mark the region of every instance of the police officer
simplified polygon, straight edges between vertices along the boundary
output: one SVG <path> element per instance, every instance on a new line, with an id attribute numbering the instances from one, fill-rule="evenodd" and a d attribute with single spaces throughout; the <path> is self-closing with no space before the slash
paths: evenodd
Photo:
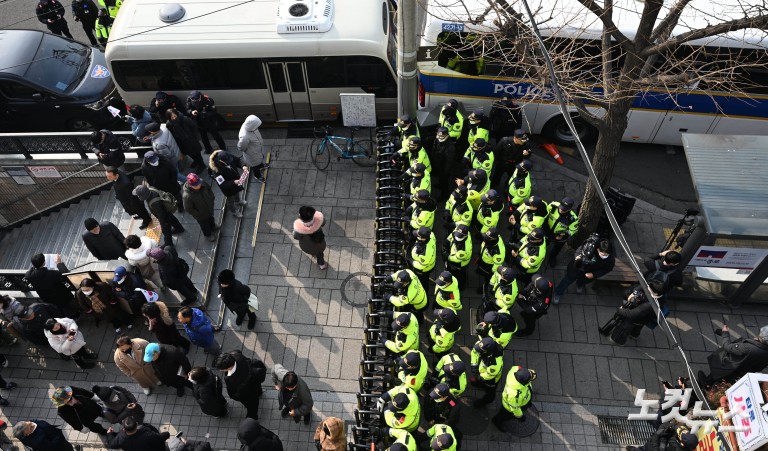
<path id="1" fill-rule="evenodd" d="M 501 198 L 494 189 L 491 189 L 481 196 L 481 203 L 476 217 L 480 225 L 480 232 L 485 233 L 488 229 L 497 227 L 500 216 L 504 208 L 504 204 Z"/>
<path id="2" fill-rule="evenodd" d="M 417 393 L 421 390 L 428 374 L 429 366 L 423 353 L 417 350 L 411 350 L 403 354 L 397 361 L 399 369 L 397 376 L 401 384 L 411 389 Z"/>
<path id="3" fill-rule="evenodd" d="M 458 101 L 454 99 L 450 99 L 442 108 L 439 117 L 439 126 L 446 128 L 448 134 L 452 141 L 455 142 L 459 139 L 462 133 L 464 122 L 464 116 L 460 111 Z"/>
<path id="4" fill-rule="evenodd" d="M 516 335 L 521 336 L 529 336 L 534 332 L 537 319 L 546 314 L 552 300 L 553 292 L 553 284 L 547 279 L 540 275 L 535 275 L 530 283 L 523 289 L 518 298 L 522 309 L 521 313 L 524 323 L 524 328 L 517 331 Z"/>
<path id="5" fill-rule="evenodd" d="M 446 202 L 444 208 L 444 226 L 449 229 L 455 228 L 457 224 L 462 224 L 470 227 L 473 217 L 473 209 L 468 200 L 468 193 L 467 186 L 463 184 L 456 186 L 449 198 Z"/>
<path id="6" fill-rule="evenodd" d="M 514 305 L 518 295 L 518 288 L 515 271 L 511 268 L 506 266 L 499 266 L 496 270 L 491 278 L 489 286 L 486 291 L 482 309 L 478 311 L 479 316 L 491 311 L 505 310 L 510 311 Z"/>
<path id="7" fill-rule="evenodd" d="M 474 376 L 472 381 L 486 392 L 483 397 L 475 401 L 474 406 L 479 407 L 492 402 L 495 398 L 496 388 L 502 376 L 503 362 L 503 349 L 492 337 L 484 337 L 476 342 L 471 351 L 471 368 Z"/>
<path id="8" fill-rule="evenodd" d="M 122 0 L 98 0 L 99 6 L 108 10 L 108 15 L 109 13 L 110 18 L 114 19 L 119 11 L 122 5 Z"/>
<path id="9" fill-rule="evenodd" d="M 388 435 L 397 440 L 385 451 L 418 451 L 418 446 L 414 437 L 407 431 L 403 429 L 389 428 L 382 428 L 383 435 Z"/>
<path id="10" fill-rule="evenodd" d="M 437 376 L 431 378 L 433 382 L 437 384 L 444 383 L 448 386 L 452 395 L 457 398 L 465 391 L 467 382 L 466 367 L 458 355 L 453 353 L 442 356 L 435 366 L 435 371 L 437 371 Z"/>
<path id="11" fill-rule="evenodd" d="M 497 142 L 495 149 L 497 165 L 497 169 L 494 174 L 493 183 L 494 188 L 502 184 L 504 174 L 512 174 L 516 165 L 530 158 L 531 153 L 528 140 L 528 136 L 526 132 L 522 130 L 516 130 L 513 136 L 507 135 Z"/>
<path id="12" fill-rule="evenodd" d="M 490 228 L 481 236 L 482 240 L 480 248 L 480 256 L 478 263 L 477 271 L 481 278 L 482 284 L 477 290 L 477 294 L 482 294 L 484 286 L 489 284 L 492 276 L 499 266 L 503 264 L 506 254 L 506 247 L 504 243 L 500 238 L 496 228 Z"/>
<path id="13" fill-rule="evenodd" d="M 509 219 L 509 223 L 513 228 L 514 233 L 511 240 L 516 240 L 528 234 L 535 228 L 544 228 L 549 212 L 548 205 L 538 196 L 534 195 L 526 199 L 520 207 L 513 212 Z"/>
<path id="14" fill-rule="evenodd" d="M 488 192 L 490 188 L 490 183 L 486 171 L 482 169 L 476 169 L 470 171 L 464 179 L 457 179 L 456 182 L 459 185 L 467 185 L 467 198 L 474 212 L 479 208 L 481 195 Z"/>
<path id="15" fill-rule="evenodd" d="M 499 344 L 502 348 L 506 348 L 518 328 L 513 316 L 508 310 L 503 309 L 498 311 L 492 311 L 485 313 L 482 322 L 477 325 L 476 330 L 479 338 L 490 337 Z"/>
<path id="16" fill-rule="evenodd" d="M 91 44 L 95 47 L 98 43 L 94 35 L 94 32 L 98 15 L 98 8 L 92 0 L 73 0 L 71 7 L 75 21 L 81 22 L 83 29 Z"/>
<path id="17" fill-rule="evenodd" d="M 412 166 L 416 163 L 421 163 L 425 165 L 426 171 L 431 171 L 431 165 L 429 157 L 425 149 L 423 148 L 421 139 L 417 136 L 410 136 L 405 142 L 402 149 L 398 151 L 400 156 L 407 156 L 408 160 L 408 166 Z"/>
<path id="18" fill-rule="evenodd" d="M 557 305 L 567 289 L 572 283 L 576 282 L 576 292 L 580 294 L 584 292 L 586 285 L 608 273 L 615 267 L 615 258 L 610 241 L 602 238 L 598 234 L 594 234 L 583 243 L 576 250 L 573 257 L 567 266 L 566 273 L 555 288 L 553 303 Z"/>
<path id="19" fill-rule="evenodd" d="M 437 208 L 437 204 L 428 191 L 424 190 L 419 190 L 412 197 L 413 202 L 409 206 L 404 213 L 404 217 L 409 219 L 409 225 L 413 231 L 417 230 L 422 227 L 432 228 L 434 224 L 435 214 Z"/>
<path id="20" fill-rule="evenodd" d="M 427 431 L 427 434 L 431 440 L 430 445 L 431 450 L 438 451 L 444 450 L 447 451 L 453 451 L 457 450 L 458 442 L 453 430 L 451 426 L 443 424 L 436 424 Z"/>
<path id="21" fill-rule="evenodd" d="M 531 399 L 531 382 L 536 379 L 536 375 L 535 371 L 518 366 L 513 366 L 507 375 L 504 388 L 502 394 L 502 403 L 499 411 L 491 420 L 497 428 L 502 431 L 507 431 L 505 423 L 513 418 L 519 421 L 525 421 L 525 416 L 524 411 L 530 405 Z"/>
<path id="22" fill-rule="evenodd" d="M 518 271 L 520 282 L 524 285 L 529 283 L 533 275 L 539 271 L 545 259 L 547 246 L 544 231 L 540 228 L 536 228 L 523 238 L 522 240 L 511 247 L 510 253 Z"/>
<path id="23" fill-rule="evenodd" d="M 463 224 L 457 224 L 455 229 L 447 237 L 444 246 L 443 252 L 446 268 L 456 279 L 459 290 L 466 287 L 467 269 L 472 257 L 473 245 L 468 226 Z"/>
<path id="24" fill-rule="evenodd" d="M 427 294 L 423 286 L 414 272 L 408 269 L 403 269 L 392 274 L 391 277 L 394 283 L 394 287 L 396 294 L 392 295 L 388 294 L 384 295 L 384 300 L 390 302 L 400 311 L 406 311 L 416 313 L 417 318 L 421 318 L 423 310 L 427 307 Z"/>
<path id="25" fill-rule="evenodd" d="M 404 171 L 402 178 L 403 180 L 408 182 L 408 187 L 410 195 L 412 196 L 421 190 L 424 190 L 431 193 L 432 186 L 430 173 L 426 171 L 426 166 L 422 163 L 416 163 Z"/>
<path id="26" fill-rule="evenodd" d="M 410 258 L 410 264 L 414 272 L 417 276 L 423 288 L 427 291 L 430 279 L 429 277 L 436 264 L 436 249 L 437 245 L 435 236 L 429 227 L 421 227 L 412 233 L 416 238 L 409 254 Z"/>
<path id="27" fill-rule="evenodd" d="M 64 18 L 65 10 L 64 6 L 57 0 L 40 0 L 36 8 L 36 14 L 39 21 L 45 25 L 51 33 L 61 36 L 62 34 L 68 38 L 73 39 L 68 27 L 66 19 Z"/>
<path id="28" fill-rule="evenodd" d="M 511 136 L 514 132 L 514 130 L 522 126 L 522 114 L 521 107 L 516 104 L 512 101 L 512 97 L 508 94 L 504 94 L 501 99 L 493 102 L 489 114 L 489 122 L 491 123 L 494 139 L 498 142 L 504 137 Z"/>
<path id="29" fill-rule="evenodd" d="M 449 308 L 437 309 L 434 312 L 436 318 L 433 324 L 429 330 L 428 343 L 430 352 L 440 356 L 450 351 L 454 344 L 455 335 L 461 328 L 461 322 L 455 311 Z"/>
<path id="30" fill-rule="evenodd" d="M 448 385 L 443 383 L 439 383 L 429 392 L 429 396 L 425 405 L 425 415 L 429 421 L 439 424 L 446 424 L 455 427 L 458 423 L 460 416 L 460 405 L 457 398 L 453 396 Z"/>
<path id="31" fill-rule="evenodd" d="M 467 149 L 464 154 L 463 159 L 464 165 L 468 171 L 475 169 L 483 169 L 488 174 L 492 173 L 494 162 L 494 155 L 491 151 L 490 147 L 485 139 L 481 138 L 477 138 Z"/>
<path id="32" fill-rule="evenodd" d="M 97 19 L 95 25 L 95 33 L 99 44 L 106 47 L 111 30 L 114 19 L 110 17 L 108 11 L 104 8 L 100 8 Z"/>
<path id="33" fill-rule="evenodd" d="M 450 271 L 443 271 L 435 281 L 435 300 L 434 304 L 435 308 L 448 308 L 458 312 L 462 309 L 461 296 L 458 278 L 454 277 Z"/>
<path id="34" fill-rule="evenodd" d="M 431 160 L 434 170 L 434 174 L 438 181 L 436 187 L 440 191 L 439 196 L 439 200 L 444 201 L 449 197 L 455 183 L 455 179 L 462 176 L 463 172 L 461 164 L 461 156 L 456 149 L 456 144 L 449 134 L 449 129 L 445 127 L 439 127 L 432 147 Z"/>
<path id="35" fill-rule="evenodd" d="M 531 194 L 532 185 L 530 172 L 533 166 L 530 161 L 524 160 L 516 166 L 511 178 L 509 180 L 507 188 L 509 211 L 513 214 Z"/>
<path id="36" fill-rule="evenodd" d="M 208 137 L 208 132 L 212 135 L 218 145 L 220 150 L 226 150 L 226 145 L 219 131 L 219 121 L 214 100 L 210 97 L 197 90 L 191 91 L 186 103 L 186 109 L 196 122 L 205 148 L 207 153 L 211 153 L 213 149 Z"/>
<path id="37" fill-rule="evenodd" d="M 474 110 L 468 117 L 469 124 L 468 139 L 468 144 L 471 146 L 477 139 L 482 138 L 486 143 L 490 140 L 489 122 L 487 116 L 480 110 Z"/>
<path id="38" fill-rule="evenodd" d="M 391 135 L 400 141 L 403 151 L 406 147 L 408 138 L 412 136 L 420 137 L 420 133 L 418 125 L 415 123 L 409 115 L 403 115 L 398 120 L 391 132 Z"/>
<path id="39" fill-rule="evenodd" d="M 578 218 L 576 214 L 573 210 L 574 200 L 569 197 L 565 197 L 559 202 L 551 202 L 549 205 L 549 212 L 546 224 L 546 229 L 549 239 L 554 243 L 552 249 L 549 253 L 549 265 L 555 267 L 557 256 L 569 238 L 574 235 L 578 229 Z"/>
<path id="40" fill-rule="evenodd" d="M 404 385 L 400 385 L 382 394 L 378 401 L 379 405 L 383 407 L 384 419 L 386 425 L 391 428 L 396 429 L 402 429 L 412 433 L 418 429 L 420 418 L 420 406 L 417 394 L 412 390 Z"/>
<path id="41" fill-rule="evenodd" d="M 382 333 L 381 344 L 385 346 L 390 351 L 397 354 L 401 354 L 410 350 L 418 350 L 419 342 L 419 325 L 413 313 L 405 312 L 395 313 L 395 318 L 391 325 L 394 333 L 394 340 L 388 340 Z"/>

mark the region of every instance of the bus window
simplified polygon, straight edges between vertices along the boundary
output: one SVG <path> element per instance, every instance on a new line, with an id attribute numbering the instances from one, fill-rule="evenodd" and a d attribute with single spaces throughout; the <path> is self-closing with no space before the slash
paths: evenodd
<path id="1" fill-rule="evenodd" d="M 369 93 L 373 93 L 379 98 L 396 98 L 397 94 L 396 84 L 386 63 L 379 58 L 367 56 L 341 56 L 337 57 L 329 57 L 307 58 L 307 71 L 310 88 L 333 88 L 358 87 Z"/>
<path id="2" fill-rule="evenodd" d="M 113 61 L 116 82 L 127 91 L 183 90 L 226 89 L 266 89 L 266 83 L 260 61 L 256 59 L 214 59 L 204 60 L 177 60 Z"/>
<path id="3" fill-rule="evenodd" d="M 467 75 L 482 75 L 485 71 L 485 59 L 482 55 L 482 49 L 479 45 L 481 41 L 476 34 L 460 32 L 441 32 L 437 39 L 439 51 L 438 60 L 438 65 L 445 68 Z"/>

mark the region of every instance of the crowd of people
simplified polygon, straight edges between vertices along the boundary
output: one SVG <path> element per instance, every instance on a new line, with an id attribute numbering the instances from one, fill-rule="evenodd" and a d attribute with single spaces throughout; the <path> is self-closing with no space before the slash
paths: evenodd
<path id="1" fill-rule="evenodd" d="M 494 103 L 488 115 L 479 109 L 464 118 L 458 101 L 451 99 L 442 108 L 434 141 L 425 142 L 417 125 L 409 116 L 400 117 L 392 132 L 394 166 L 404 168 L 402 179 L 410 203 L 403 218 L 412 236 L 406 248 L 407 266 L 391 274 L 392 289 L 383 299 L 391 305 L 385 314 L 391 317 L 391 335 L 381 337 L 381 345 L 397 357 L 397 385 L 379 399 L 385 426 L 373 433 L 393 442 L 390 451 L 418 449 L 451 450 L 458 448 L 462 436 L 458 423 L 460 405 L 457 400 L 469 383 L 479 389 L 480 394 L 473 406 L 481 408 L 495 401 L 498 384 L 503 386 L 500 406 L 491 420 L 500 431 L 512 431 L 527 421 L 526 410 L 531 404 L 531 386 L 536 377 L 536 370 L 517 365 L 504 369 L 503 354 L 513 336 L 529 336 L 550 307 L 564 300 L 569 287 L 575 284 L 575 293 L 584 293 L 589 284 L 611 272 L 615 265 L 615 252 L 609 237 L 593 234 L 576 249 L 557 285 L 543 274 L 545 267 L 557 265 L 557 257 L 568 240 L 579 230 L 575 199 L 566 193 L 558 200 L 548 202 L 536 193 L 528 134 L 523 130 L 519 108 L 508 95 Z M 643 328 L 657 326 L 654 308 L 639 284 L 628 290 L 611 323 L 600 329 L 617 345 L 623 346 L 629 337 L 637 338 Z M 667 250 L 646 260 L 646 278 L 657 301 L 665 308 L 666 294 L 682 282 L 681 254 Z M 483 298 L 477 310 L 476 340 L 468 362 L 463 361 L 455 349 L 455 334 L 463 328 L 458 315 L 462 308 L 471 268 L 481 279 L 476 293 Z M 511 312 L 518 304 L 523 324 L 519 326 Z M 420 431 L 422 412 L 431 428 Z M 422 343 L 434 358 L 428 359 L 420 349 Z M 438 242 L 437 235 L 445 235 L 443 243 Z M 432 324 L 422 328 L 428 316 Z M 438 268 L 438 254 L 443 260 Z"/>

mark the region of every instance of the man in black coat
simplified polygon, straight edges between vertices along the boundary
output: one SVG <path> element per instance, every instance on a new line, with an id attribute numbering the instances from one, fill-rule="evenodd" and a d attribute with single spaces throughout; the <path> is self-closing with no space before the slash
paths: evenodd
<path id="1" fill-rule="evenodd" d="M 237 436 L 242 445 L 241 451 L 283 451 L 282 443 L 276 434 L 260 425 L 256 419 L 250 418 L 245 418 L 240 423 Z"/>
<path id="2" fill-rule="evenodd" d="M 94 393 L 78 387 L 70 386 L 63 386 L 55 389 L 54 393 L 51 397 L 52 401 L 57 408 L 58 415 L 74 429 L 81 432 L 85 426 L 91 431 L 104 436 L 108 432 L 103 426 L 95 421 L 102 415 L 101 406 L 94 400 Z"/>
<path id="3" fill-rule="evenodd" d="M 233 351 L 228 353 L 223 353 L 218 357 L 214 363 L 215 367 L 224 373 L 224 379 L 229 397 L 234 400 L 241 402 L 247 409 L 247 417 L 258 421 L 258 413 L 259 399 L 262 394 L 261 384 L 264 380 L 266 376 L 266 367 L 260 360 L 256 359 L 252 361 L 244 356 L 240 351 Z"/>
<path id="4" fill-rule="evenodd" d="M 149 211 L 157 218 L 161 228 L 161 233 L 163 236 L 163 246 L 173 246 L 172 234 L 183 233 L 185 230 L 177 218 L 165 206 L 158 193 L 152 191 L 144 185 L 140 185 L 134 189 L 133 194 L 141 200 L 146 202 Z"/>
<path id="5" fill-rule="evenodd" d="M 32 256 L 31 260 L 32 266 L 25 274 L 25 278 L 32 286 L 42 301 L 48 303 L 55 305 L 61 308 L 67 308 L 71 306 L 74 300 L 74 296 L 73 292 L 67 285 L 70 281 L 62 274 L 69 271 L 61 259 L 61 256 L 57 254 L 55 258 L 55 262 L 57 266 L 57 270 L 48 269 L 45 264 L 45 257 L 41 252 Z"/>
<path id="6" fill-rule="evenodd" d="M 172 94 L 168 94 L 163 91 L 157 91 L 154 96 L 150 101 L 148 110 L 153 116 L 156 122 L 161 123 L 165 122 L 166 118 L 166 111 L 169 109 L 174 108 L 186 116 L 185 104 L 176 96 Z"/>
<path id="7" fill-rule="evenodd" d="M 515 171 L 516 166 L 524 160 L 529 159 L 531 154 L 530 146 L 528 140 L 528 134 L 522 130 L 516 130 L 513 135 L 509 135 L 497 140 L 496 146 L 494 150 L 496 167 L 493 172 L 491 188 L 501 189 L 506 192 L 508 183 L 503 178 L 505 174 L 511 178 Z M 505 182 L 503 186 L 501 182 Z"/>
<path id="8" fill-rule="evenodd" d="M 184 210 L 181 186 L 178 182 L 178 172 L 174 164 L 167 159 L 157 154 L 153 151 L 149 151 L 144 156 L 144 160 L 141 167 L 142 174 L 145 178 L 145 181 L 149 186 L 158 190 L 167 192 L 171 194 L 177 199 L 179 212 L 183 212 Z"/>
<path id="9" fill-rule="evenodd" d="M 94 147 L 94 151 L 100 163 L 106 167 L 111 167 L 118 168 L 124 164 L 125 160 L 125 156 L 123 152 L 122 146 L 118 138 L 109 130 L 104 129 L 99 131 L 94 131 L 91 135 L 91 142 Z"/>
<path id="10" fill-rule="evenodd" d="M 197 301 L 198 297 L 197 291 L 193 283 L 189 278 L 187 274 L 189 269 L 188 264 L 180 259 L 177 252 L 173 246 L 166 246 L 162 249 L 158 248 L 152 248 L 147 255 L 156 262 L 157 262 L 163 284 L 168 288 L 178 291 L 184 298 L 181 304 L 185 306 L 189 305 Z"/>
<path id="11" fill-rule="evenodd" d="M 226 307 L 230 309 L 236 316 L 236 325 L 240 326 L 247 314 L 248 318 L 248 329 L 252 330 L 255 326 L 257 319 L 255 312 L 249 311 L 248 302 L 252 290 L 246 285 L 237 280 L 233 271 L 228 269 L 220 271 L 218 276 L 218 280 L 220 291 L 220 296 Z"/>
<path id="12" fill-rule="evenodd" d="M 87 231 L 82 236 L 84 243 L 92 255 L 99 260 L 114 260 L 120 258 L 126 259 L 125 254 L 126 247 L 124 243 L 125 238 L 119 229 L 113 223 L 106 221 L 100 224 L 95 218 L 88 218 L 84 221 L 84 225 Z"/>
<path id="13" fill-rule="evenodd" d="M 136 188 L 128 175 L 113 167 L 108 167 L 105 172 L 107 180 L 114 182 L 114 189 L 116 198 L 121 204 L 126 212 L 134 217 L 142 220 L 142 224 L 138 227 L 143 230 L 147 228 L 152 221 L 150 213 L 147 211 L 143 202 L 131 193 Z"/>
<path id="14" fill-rule="evenodd" d="M 666 274 L 666 278 L 668 282 L 665 288 L 665 293 L 674 287 L 681 286 L 683 281 L 682 268 L 680 264 L 682 261 L 682 256 L 678 251 L 666 250 L 658 254 L 648 258 L 644 262 L 646 269 L 645 277 L 648 278 L 659 272 Z"/>
<path id="15" fill-rule="evenodd" d="M 760 330 L 759 335 L 752 339 L 743 338 L 737 339 L 731 337 L 729 327 L 725 324 L 722 329 L 714 331 L 719 337 L 721 347 L 708 356 L 710 374 L 706 374 L 702 371 L 698 371 L 698 379 L 703 385 L 708 386 L 723 380 L 732 382 L 751 372 L 761 372 L 768 364 L 768 326 L 763 326 Z"/>
<path id="16" fill-rule="evenodd" d="M 583 293 L 586 285 L 608 273 L 615 267 L 615 257 L 611 243 L 606 239 L 602 239 L 595 234 L 589 238 L 577 248 L 573 258 L 568 264 L 565 277 L 562 278 L 554 290 L 554 304 L 558 304 L 567 289 L 572 283 L 576 282 L 576 293 Z"/>
<path id="17" fill-rule="evenodd" d="M 171 437 L 168 431 L 161 433 L 154 427 L 148 424 L 143 424 L 139 425 L 133 417 L 128 417 L 121 422 L 122 428 L 118 434 L 110 427 L 107 432 L 107 437 L 105 441 L 106 446 L 111 449 L 121 449 L 125 451 L 166 451 L 166 441 Z"/>
<path id="18" fill-rule="evenodd" d="M 648 299 L 640 284 L 630 288 L 626 291 L 624 301 L 615 314 L 615 324 L 610 334 L 610 339 L 617 345 L 623 346 L 629 336 L 637 338 L 645 326 L 655 320 L 655 312 L 652 302 Z M 661 296 L 662 284 L 659 280 L 652 280 L 647 282 L 651 293 L 656 299 Z M 607 333 L 607 329 L 601 329 L 602 333 Z"/>
<path id="19" fill-rule="evenodd" d="M 192 383 L 183 377 L 179 376 L 179 368 L 186 376 L 191 370 L 191 364 L 183 352 L 173 346 L 156 343 L 151 343 L 146 346 L 144 356 L 144 362 L 151 363 L 157 377 L 162 383 L 176 388 L 179 398 L 185 394 L 185 387 L 192 388 Z"/>
<path id="20" fill-rule="evenodd" d="M 40 0 L 36 8 L 36 13 L 39 21 L 47 26 L 48 30 L 52 33 L 60 36 L 63 35 L 73 40 L 73 37 L 68 28 L 67 22 L 64 18 L 65 10 L 64 6 L 57 0 Z"/>
<path id="21" fill-rule="evenodd" d="M 92 0 L 72 0 L 72 11 L 76 22 L 81 22 L 84 31 L 92 46 L 96 46 L 98 43 L 94 35 L 95 26 L 98 15 L 98 8 Z"/>
<path id="22" fill-rule="evenodd" d="M 201 409 L 204 414 L 219 417 L 225 417 L 228 413 L 228 409 L 227 402 L 222 393 L 223 389 L 223 383 L 220 377 L 214 374 L 205 367 L 195 367 L 189 372 L 188 379 L 193 383 L 193 394 Z"/>
<path id="23" fill-rule="evenodd" d="M 28 421 L 20 421 L 15 424 L 13 428 L 14 437 L 19 440 L 22 444 L 34 451 L 73 451 L 76 449 L 79 451 L 83 448 L 79 445 L 74 446 L 67 441 L 61 429 L 43 420 L 30 420 Z"/>
<path id="24" fill-rule="evenodd" d="M 46 322 L 50 319 L 63 316 L 63 312 L 57 307 L 51 304 L 37 303 L 33 303 L 22 312 L 13 322 L 15 328 L 20 331 L 21 335 L 27 340 L 36 345 L 45 347 L 49 346 L 48 340 L 44 333 Z"/>

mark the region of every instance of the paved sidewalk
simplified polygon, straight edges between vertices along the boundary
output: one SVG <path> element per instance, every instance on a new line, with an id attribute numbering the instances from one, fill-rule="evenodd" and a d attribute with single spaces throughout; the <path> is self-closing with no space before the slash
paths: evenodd
<path id="1" fill-rule="evenodd" d="M 252 182 L 235 255 L 234 270 L 241 280 L 247 280 L 260 299 L 259 321 L 254 333 L 234 325 L 234 318 L 227 311 L 223 330 L 216 337 L 226 350 L 237 348 L 263 359 L 268 366 L 278 362 L 307 379 L 316 399 L 311 427 L 280 418 L 270 379 L 265 382 L 265 397 L 260 415 L 263 424 L 282 437 L 286 450 L 313 450 L 312 433 L 321 416 L 334 415 L 352 423 L 365 307 L 353 307 L 341 298 L 341 282 L 355 272 L 370 272 L 372 263 L 375 177 L 373 169 L 360 168 L 348 161 L 332 162 L 327 171 L 319 172 L 306 157 L 310 139 L 287 139 L 285 129 L 263 130 L 272 158 L 258 228 L 256 222 L 260 185 Z M 598 426 L 598 416 L 623 416 L 638 409 L 631 406 L 637 387 L 658 393 L 659 381 L 683 375 L 683 365 L 660 329 L 643 331 L 637 342 L 630 341 L 625 348 L 614 346 L 596 330 L 611 317 L 620 301 L 622 287 L 598 283 L 582 296 L 570 293 L 541 320 L 534 336 L 513 339 L 505 355 L 505 369 L 520 363 L 538 371 L 533 398 L 544 419 L 539 432 L 522 441 L 502 434 L 486 423 L 467 431 L 463 450 L 616 450 L 619 445 L 603 443 Z M 138 388 L 117 371 L 112 361 L 115 333 L 104 323 L 98 329 L 90 324 L 84 327 L 87 341 L 99 354 L 99 368 L 82 374 L 73 363 L 59 360 L 49 348 L 43 351 L 22 345 L 4 351 L 12 364 L 2 372 L 5 379 L 19 383 L 21 388 L 6 393 L 11 405 L 2 409 L 2 418 L 12 422 L 27 418 L 42 418 L 62 425 L 47 397 L 56 385 L 71 383 L 88 389 L 95 384 L 121 384 L 140 394 Z M 726 322 L 738 336 L 756 332 L 759 325 L 768 324 L 768 317 L 760 306 L 746 305 L 736 312 L 715 303 L 699 301 L 673 301 L 670 319 L 695 369 L 703 368 L 707 354 L 716 348 L 712 329 Z M 168 430 L 185 432 L 186 438 L 201 439 L 208 435 L 216 450 L 237 450 L 236 428 L 245 410 L 231 401 L 230 418 L 216 419 L 202 415 L 191 396 L 177 398 L 173 390 L 161 387 L 153 396 L 136 396 L 148 412 L 147 421 Z M 662 227 L 671 227 L 679 217 L 639 201 L 623 229 L 633 249 L 644 255 L 657 252 L 663 242 Z M 329 269 L 323 271 L 299 249 L 290 232 L 299 207 L 303 204 L 312 205 L 325 214 Z M 534 192 L 551 201 L 567 195 L 579 199 L 583 190 L 583 177 L 542 157 L 535 156 Z M 463 335 L 458 338 L 459 351 L 468 363 L 469 349 L 476 339 L 470 335 L 469 307 L 462 310 Z M 96 434 L 79 434 L 66 426 L 64 431 L 73 441 L 103 450 Z M 193 365 L 212 365 L 212 360 L 196 348 L 189 354 Z M 482 418 L 493 414 L 499 405 L 499 397 L 487 410 L 466 412 Z M 467 290 L 468 306 L 477 308 L 479 299 L 472 288 Z M 363 303 L 366 292 L 350 290 L 347 296 Z M 137 323 L 135 335 L 149 337 L 143 326 Z M 556 279 L 562 273 L 563 267 L 545 272 Z M 231 236 L 233 226 L 226 224 L 223 234 Z M 466 390 L 467 401 L 475 394 L 473 389 Z"/>

